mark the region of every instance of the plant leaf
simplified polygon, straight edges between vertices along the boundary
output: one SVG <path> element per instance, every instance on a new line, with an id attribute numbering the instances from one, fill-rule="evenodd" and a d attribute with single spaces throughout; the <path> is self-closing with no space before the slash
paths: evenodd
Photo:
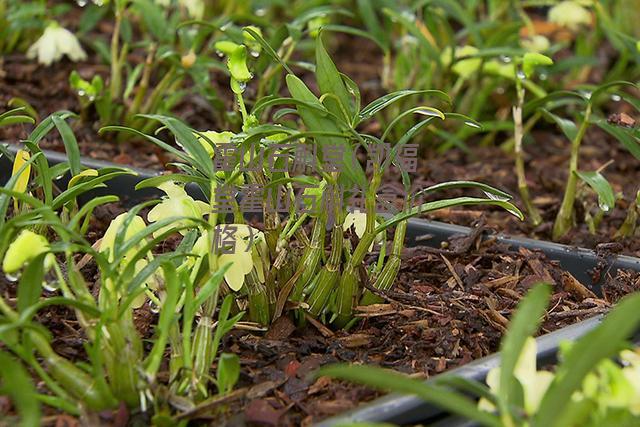
<path id="1" fill-rule="evenodd" d="M 51 118 L 53 123 L 60 133 L 68 159 L 71 173 L 74 176 L 80 173 L 82 169 L 80 161 L 80 150 L 75 136 L 70 127 L 62 117 L 57 115 L 52 115 Z"/>
<path id="2" fill-rule="evenodd" d="M 370 118 L 392 104 L 408 96 L 415 95 L 423 95 L 434 96 L 450 104 L 450 97 L 445 93 L 438 90 L 402 90 L 390 93 L 379 98 L 369 104 L 363 108 L 359 115 L 359 123 Z"/>
<path id="3" fill-rule="evenodd" d="M 554 426 L 575 391 L 580 388 L 586 375 L 594 369 L 603 359 L 615 356 L 619 352 L 625 341 L 640 325 L 640 294 L 634 294 L 624 298 L 617 305 L 604 319 L 600 325 L 573 344 L 570 350 L 558 367 L 553 381 L 546 392 L 534 417 L 532 425 L 541 426 Z"/>
<path id="4" fill-rule="evenodd" d="M 237 355 L 230 353 L 222 353 L 218 361 L 217 378 L 217 385 L 220 394 L 225 394 L 231 391 L 239 379 L 240 371 L 240 361 Z"/>
<path id="5" fill-rule="evenodd" d="M 541 109 L 542 112 L 546 117 L 555 122 L 569 140 L 573 141 L 577 135 L 578 131 L 576 124 L 572 121 L 561 117 L 545 109 Z"/>
<path id="6" fill-rule="evenodd" d="M 610 184 L 602 174 L 597 171 L 575 171 L 576 175 L 593 189 L 597 193 L 598 197 L 599 208 L 605 212 L 611 211 L 615 205 L 615 194 Z"/>
<path id="7" fill-rule="evenodd" d="M 322 33 L 320 33 L 316 40 L 316 77 L 320 90 L 322 94 L 333 94 L 339 99 L 341 104 L 347 111 L 349 117 L 354 117 L 354 103 L 337 68 L 324 47 L 322 40 Z M 338 117 L 343 117 L 342 110 L 335 99 L 327 98 L 326 102 L 328 110 Z"/>
<path id="8" fill-rule="evenodd" d="M 501 342 L 500 357 L 500 382 L 498 398 L 498 402 L 503 415 L 508 414 L 511 407 L 522 407 L 522 402 L 517 400 L 522 396 L 520 383 L 514 374 L 515 368 L 525 343 L 528 338 L 535 334 L 547 306 L 551 288 L 545 284 L 538 284 L 530 291 L 519 304 L 509 324 L 508 330 Z"/>
<path id="9" fill-rule="evenodd" d="M 41 425 L 41 414 L 40 405 L 37 398 L 37 393 L 30 376 L 21 364 L 5 352 L 0 352 L 0 374 L 3 384 L 1 388 L 3 394 L 9 395 L 20 416 L 20 427 L 36 427 Z"/>
<path id="10" fill-rule="evenodd" d="M 320 369 L 315 376 L 327 376 L 355 382 L 380 389 L 406 394 L 414 395 L 425 401 L 436 405 L 454 413 L 458 414 L 487 426 L 502 426 L 497 416 L 480 410 L 476 407 L 476 403 L 463 395 L 438 386 L 423 382 L 389 370 L 369 366 L 357 365 L 331 365 Z"/>

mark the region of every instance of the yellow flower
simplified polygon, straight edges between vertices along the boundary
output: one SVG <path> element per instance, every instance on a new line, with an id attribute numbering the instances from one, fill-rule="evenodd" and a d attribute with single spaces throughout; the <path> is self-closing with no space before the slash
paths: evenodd
<path id="1" fill-rule="evenodd" d="M 29 163 L 25 168 L 17 179 L 17 180 L 13 189 L 17 192 L 23 193 L 26 191 L 30 176 L 31 166 Z M 12 176 L 16 175 L 25 163 L 27 163 L 30 159 L 30 155 L 28 151 L 23 150 L 19 150 L 16 154 L 13 165 Z"/>
<path id="2" fill-rule="evenodd" d="M 2 265 L 3 269 L 6 274 L 13 274 L 19 270 L 39 255 L 46 252 L 50 249 L 49 243 L 45 237 L 29 230 L 22 230 L 10 245 L 5 254 Z M 55 259 L 52 253 L 45 257 L 45 269 L 50 268 Z"/>
<path id="3" fill-rule="evenodd" d="M 221 253 L 218 257 L 218 265 L 223 266 L 232 263 L 225 274 L 225 280 L 232 290 L 237 291 L 242 288 L 245 276 L 255 268 L 260 281 L 264 283 L 266 266 L 264 259 L 267 253 L 266 243 L 262 232 L 245 224 L 222 224 L 215 227 L 214 237 L 218 239 L 218 246 L 222 246 L 221 241 L 225 246 L 232 243 L 229 253 Z M 194 245 L 193 252 L 198 255 L 203 256 L 214 251 L 209 249 L 207 241 L 207 235 L 203 234 Z M 217 252 L 222 252 L 222 248 L 218 248 Z"/>
<path id="4" fill-rule="evenodd" d="M 548 38 L 542 35 L 533 35 L 532 37 L 523 39 L 521 40 L 521 44 L 523 48 L 530 52 L 538 53 L 542 53 L 549 49 L 550 45 L 550 42 Z"/>
<path id="5" fill-rule="evenodd" d="M 193 18 L 199 20 L 203 19 L 205 9 L 205 5 L 203 0 L 179 0 L 178 3 L 187 10 L 188 15 Z M 156 3 L 160 4 L 161 6 L 168 7 L 170 6 L 171 0 L 156 0 Z"/>
<path id="6" fill-rule="evenodd" d="M 148 213 L 147 220 L 152 223 L 171 217 L 185 217 L 185 219 L 179 220 L 172 225 L 162 228 L 154 233 L 155 237 L 165 232 L 173 226 L 185 226 L 193 223 L 186 218 L 200 219 L 209 211 L 209 205 L 201 201 L 195 200 L 187 194 L 184 188 L 172 182 L 167 181 L 157 187 L 168 195 Z M 179 231 L 184 235 L 188 232 L 185 228 Z"/>
<path id="7" fill-rule="evenodd" d="M 482 58 L 469 58 L 457 61 L 452 65 L 452 70 L 463 78 L 467 78 L 479 70 L 482 63 Z M 454 56 L 456 60 L 462 58 L 473 55 L 478 53 L 478 49 L 474 46 L 466 45 L 464 46 L 455 48 Z M 445 66 L 451 64 L 451 48 L 448 47 L 443 50 L 442 57 L 442 61 Z"/>
<path id="8" fill-rule="evenodd" d="M 527 414 L 531 415 L 535 413 L 554 376 L 550 371 L 536 371 L 536 343 L 534 338 L 528 337 L 514 369 L 514 375 L 518 380 L 522 386 L 524 397 L 524 408 Z M 497 367 L 490 370 L 487 376 L 486 381 L 493 395 L 499 395 L 500 369 L 501 368 Z M 479 409 L 490 412 L 495 410 L 494 404 L 485 399 L 480 399 L 478 405 Z"/>
<path id="9" fill-rule="evenodd" d="M 573 31 L 578 30 L 581 25 L 587 25 L 591 24 L 591 13 L 577 1 L 562 1 L 550 9 L 548 15 L 548 21 L 565 27 Z"/>
<path id="10" fill-rule="evenodd" d="M 123 223 L 128 214 L 124 212 L 113 219 L 102 237 L 100 245 L 100 251 L 108 253 L 108 261 L 114 262 L 115 240 L 117 235 L 124 232 L 124 236 L 123 243 L 131 238 L 146 227 L 144 220 L 139 216 L 134 216 L 126 230 L 122 230 Z M 133 248 L 123 256 L 127 258 L 135 255 L 136 248 Z"/>
<path id="11" fill-rule="evenodd" d="M 366 228 L 366 213 L 357 211 L 359 212 L 349 212 L 346 216 L 343 225 L 343 230 L 348 230 L 353 225 L 355 230 L 356 235 L 360 238 L 363 236 Z"/>
<path id="12" fill-rule="evenodd" d="M 55 21 L 48 25 L 43 34 L 27 51 L 27 57 L 32 59 L 37 57 L 39 63 L 49 66 L 54 62 L 59 61 L 65 55 L 74 62 L 85 60 L 87 56 L 75 35 L 68 30 L 62 27 Z"/>
<path id="13" fill-rule="evenodd" d="M 215 157 L 214 156 L 214 146 L 230 143 L 231 139 L 235 134 L 231 132 L 227 131 L 220 132 L 212 131 L 205 131 L 199 133 L 203 136 L 196 135 L 197 139 L 203 146 L 211 158 Z"/>
<path id="14" fill-rule="evenodd" d="M 127 213 L 124 213 L 117 216 L 110 224 L 102 238 L 100 244 L 100 252 L 107 253 L 109 262 L 114 262 L 115 258 L 114 254 L 115 250 L 115 239 L 118 234 L 124 233 L 123 243 L 130 239 L 138 233 L 145 229 L 146 225 L 142 217 L 136 215 L 133 217 L 126 230 L 122 230 Z M 123 271 L 126 267 L 129 260 L 144 246 L 145 242 L 144 240 L 138 244 L 127 252 L 123 257 L 118 260 L 119 264 L 119 271 Z M 147 259 L 143 258 L 136 261 L 133 275 L 136 275 L 148 265 Z M 132 303 L 132 308 L 139 308 L 147 298 L 143 292 Z M 158 285 L 152 275 L 146 280 L 145 285 L 155 289 Z M 113 291 L 113 283 L 109 281 L 105 284 Z"/>

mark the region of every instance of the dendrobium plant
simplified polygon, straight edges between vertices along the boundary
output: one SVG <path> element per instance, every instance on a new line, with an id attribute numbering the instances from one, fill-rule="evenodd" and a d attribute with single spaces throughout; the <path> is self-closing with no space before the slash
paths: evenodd
<path id="1" fill-rule="evenodd" d="M 43 385 L 24 399 L 36 399 L 30 407 L 34 414 L 42 402 L 65 413 L 93 420 L 97 412 L 117 409 L 125 405 L 133 411 L 150 412 L 151 424 L 159 426 L 180 425 L 174 415 L 198 404 L 231 392 L 239 377 L 239 361 L 236 355 L 219 352 L 221 339 L 245 314 L 232 306 L 233 297 L 221 298 L 224 278 L 230 268 L 228 260 L 209 257 L 209 224 L 202 218 L 210 212 L 209 206 L 190 197 L 182 187 L 170 181 L 157 185 L 168 195 L 162 200 L 135 206 L 113 219 L 101 238 L 91 244 L 86 236 L 94 209 L 119 200 L 111 195 L 94 197 L 81 205 L 76 201 L 79 195 L 102 186 L 105 181 L 131 172 L 119 168 L 84 169 L 79 160 L 79 148 L 66 120 L 73 115 L 60 111 L 38 123 L 15 158 L 11 179 L 0 190 L 0 257 L 4 276 L 17 283 L 17 295 L 13 302 L 0 295 L 0 357 L 4 364 L 22 373 L 27 366 Z M 87 359 L 78 362 L 58 354 L 51 342 L 51 334 L 35 314 L 50 305 L 63 305 L 73 311 L 83 337 Z M 65 141 L 68 162 L 50 167 L 37 144 L 55 127 Z M 152 336 L 143 337 L 134 324 L 135 312 L 145 303 L 159 316 Z M 184 236 L 181 244 L 173 250 L 166 249 L 164 242 L 171 235 Z M 158 375 L 166 354 L 169 354 L 168 379 Z M 66 187 L 51 177 L 70 174 Z M 13 117 L 13 122 L 27 121 L 24 117 L 4 113 L 0 118 Z M 236 285 L 238 272 L 230 272 L 228 282 Z M 147 215 L 148 224 L 141 212 L 155 203 Z M 252 252 L 240 252 L 238 256 L 252 258 Z M 240 269 L 246 263 L 244 258 L 233 266 Z M 84 269 L 89 263 L 93 266 L 88 276 Z M 207 240 L 196 242 L 198 235 L 204 235 Z M 11 198 L 18 206 L 10 211 Z M 44 387 L 49 394 L 39 394 Z M 181 402 L 178 408 L 170 402 Z"/>
<path id="2" fill-rule="evenodd" d="M 362 275 L 382 292 L 391 288 L 398 273 L 408 218 L 440 208 L 469 204 L 488 204 L 503 208 L 521 217 L 504 192 L 480 183 L 461 181 L 445 183 L 411 193 L 409 174 L 404 169 L 400 156 L 408 145 L 418 131 L 438 121 L 461 118 L 469 124 L 472 119 L 426 106 L 419 106 L 402 113 L 399 118 L 415 114 L 425 117 L 399 140 L 391 142 L 389 130 L 399 122 L 394 120 L 380 137 L 359 132 L 359 125 L 398 100 L 419 93 L 447 100 L 447 95 L 438 91 L 402 91 L 386 95 L 361 109 L 359 91 L 351 80 L 338 71 L 323 46 L 321 33 L 316 40 L 316 78 L 322 95 L 316 96 L 273 50 L 254 27 L 246 27 L 243 45 L 225 39 L 214 45 L 227 59 L 231 87 L 243 120 L 242 132 L 194 131 L 174 118 L 148 115 L 174 134 L 179 151 L 150 135 L 145 138 L 168 150 L 181 160 L 180 174 L 157 177 L 142 183 L 138 187 L 158 187 L 169 195 L 147 216 L 150 221 L 179 212 L 185 216 L 201 217 L 209 226 L 186 228 L 185 239 L 195 232 L 198 260 L 193 265 L 194 271 L 205 265 L 212 271 L 227 263 L 232 263 L 225 274 L 226 292 L 235 292 L 238 308 L 248 307 L 250 320 L 267 325 L 292 306 L 301 318 L 311 315 L 345 328 L 354 322 L 354 310 L 358 305 L 376 303 L 379 297 L 364 289 Z M 258 99 L 251 106 L 244 90 L 252 79 L 252 57 L 258 45 L 287 71 L 286 81 L 291 97 Z M 477 188 L 489 197 L 463 197 L 422 203 L 420 197 L 447 188 Z M 391 166 L 400 168 L 405 194 L 386 201 L 381 178 Z M 206 199 L 208 208 L 183 210 L 173 205 L 194 204 L 174 182 L 195 184 Z M 248 206 L 262 214 L 262 227 L 259 231 L 248 225 L 243 210 Z M 273 117 L 296 114 L 300 120 L 294 127 L 289 122 L 270 121 L 263 111 L 278 108 Z M 360 164 L 355 154 L 359 146 L 369 155 L 368 168 Z M 379 209 L 394 209 L 395 202 L 402 206 L 387 218 L 380 216 Z M 347 204 L 357 195 L 361 195 L 362 205 L 351 210 Z M 390 253 L 386 244 L 386 233 L 395 227 Z M 378 260 L 365 267 L 364 260 L 370 253 Z M 125 131 L 124 127 L 107 127 L 102 130 Z M 225 253 L 224 248 L 235 247 L 233 254 Z M 371 252 L 378 242 L 379 252 Z M 356 232 L 352 241 L 349 230 Z M 303 167 L 295 173 L 295 165 Z"/>

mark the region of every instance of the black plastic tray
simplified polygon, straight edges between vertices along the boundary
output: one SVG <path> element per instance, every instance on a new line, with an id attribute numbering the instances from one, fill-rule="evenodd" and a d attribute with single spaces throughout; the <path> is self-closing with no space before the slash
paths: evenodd
<path id="1" fill-rule="evenodd" d="M 640 271 L 640 259 L 626 256 L 612 256 L 606 259 L 599 257 L 591 250 L 531 239 L 501 235 L 491 235 L 500 243 L 509 244 L 515 251 L 520 247 L 544 252 L 548 259 L 558 261 L 562 267 L 596 294 L 601 295 L 601 283 L 608 274 L 614 275 L 619 268 Z M 316 425 L 323 427 L 331 426 L 338 423 L 359 421 L 384 422 L 399 424 L 432 423 L 438 422 L 442 425 L 467 425 L 469 423 L 450 417 L 442 410 L 415 397 L 390 394 L 340 416 L 328 419 Z M 471 228 L 412 218 L 409 222 L 407 233 L 407 245 L 421 244 L 439 248 L 441 243 L 456 235 L 467 235 L 472 232 Z M 595 327 L 601 320 L 603 316 L 597 316 L 537 338 L 537 360 L 539 366 L 555 362 L 559 343 L 565 340 L 575 340 Z M 110 193 L 119 196 L 125 205 L 132 205 L 149 198 L 162 195 L 161 191 L 152 189 L 135 190 L 135 185 L 143 179 L 157 175 L 154 171 L 130 168 L 137 176 L 122 176 L 106 183 L 107 187 L 98 190 L 89 197 Z M 483 381 L 490 369 L 499 365 L 499 354 L 494 354 L 447 372 L 468 378 Z M 11 163 L 3 155 L 0 159 L 0 185 L 4 184 L 11 175 Z M 67 161 L 63 154 L 46 151 L 45 155 L 51 164 Z M 97 169 L 114 164 L 88 159 L 82 160 L 84 166 Z M 592 282 L 592 269 L 605 267 L 600 282 Z M 198 190 L 192 187 L 192 195 L 198 198 Z M 16 146 L 9 146 L 9 151 L 16 152 Z M 65 177 L 60 181 L 64 186 Z"/>

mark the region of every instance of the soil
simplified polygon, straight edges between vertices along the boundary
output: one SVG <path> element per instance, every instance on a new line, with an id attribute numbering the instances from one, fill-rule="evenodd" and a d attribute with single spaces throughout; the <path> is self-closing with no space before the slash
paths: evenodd
<path id="1" fill-rule="evenodd" d="M 590 233 L 584 219 L 586 205 L 594 215 L 598 197 L 584 184 L 575 205 L 577 225 L 558 242 L 569 245 L 597 249 L 599 245 L 614 247 L 621 253 L 633 256 L 640 256 L 640 242 L 636 237 L 617 239 L 613 237 L 624 221 L 630 204 L 635 200 L 637 192 L 640 188 L 640 161 L 632 156 L 620 143 L 600 129 L 591 128 L 581 146 L 580 170 L 589 171 L 604 168 L 602 173 L 611 184 L 615 193 L 622 195 L 611 212 L 605 215 L 594 234 Z M 542 240 L 552 240 L 551 234 L 555 217 L 560 207 L 568 172 L 570 142 L 562 136 L 544 129 L 533 133 L 533 142 L 525 147 L 526 174 L 532 201 L 540 212 L 544 222 L 535 228 L 528 220 L 522 221 L 496 208 L 472 207 L 438 211 L 430 214 L 430 218 L 461 225 L 470 225 L 481 217 L 496 230 L 502 233 L 530 237 Z M 515 203 L 527 216 L 518 189 L 513 157 L 498 147 L 471 147 L 470 152 L 454 149 L 423 161 L 418 178 L 413 183 L 418 188 L 451 180 L 472 180 L 492 185 L 512 195 Z M 464 194 L 458 191 L 438 194 L 438 197 Z"/>
<path id="2" fill-rule="evenodd" d="M 539 333 L 546 333 L 606 311 L 621 297 L 640 288 L 640 273 L 621 271 L 614 277 L 606 276 L 601 299 L 541 253 L 524 250 L 514 252 L 492 240 L 481 240 L 479 232 L 470 236 L 451 238 L 446 249 L 420 246 L 406 249 L 396 286 L 382 296 L 382 304 L 357 308 L 357 316 L 362 320 L 348 332 L 329 329 L 313 319 L 297 325 L 291 314 L 280 317 L 265 334 L 236 328 L 224 338 L 223 350 L 238 354 L 242 365 L 240 381 L 234 392 L 218 404 L 200 408 L 191 414 L 207 425 L 305 426 L 381 396 L 381 392 L 340 381 L 313 377 L 314 370 L 323 365 L 336 362 L 365 363 L 394 369 L 421 378 L 427 378 L 497 351 L 501 337 L 518 302 L 531 286 L 541 281 L 553 283 L 553 297 Z M 83 347 L 84 337 L 70 309 L 56 307 L 40 312 L 37 317 L 54 335 L 53 347 L 60 354 L 73 360 L 81 360 L 86 357 Z M 111 219 L 123 210 L 117 206 L 108 206 L 97 210 L 88 238 L 92 241 L 98 238 Z M 146 305 L 136 311 L 136 326 L 144 338 L 152 338 L 157 315 Z M 121 408 L 114 412 L 100 414 L 101 419 L 110 425 L 118 425 L 116 419 L 140 420 L 141 414 L 129 414 Z M 0 289 L 9 300 L 15 296 L 15 285 L 0 275 Z M 90 262 L 81 270 L 89 283 L 97 281 L 95 266 Z M 52 422 L 75 422 L 72 418 L 48 412 L 47 419 Z"/>

